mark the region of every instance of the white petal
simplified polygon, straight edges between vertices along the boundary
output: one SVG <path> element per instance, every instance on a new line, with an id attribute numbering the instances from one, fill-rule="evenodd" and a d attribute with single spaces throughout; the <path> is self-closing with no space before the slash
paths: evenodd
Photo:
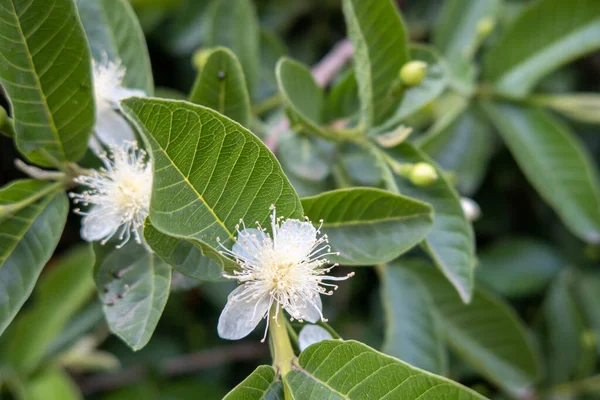
<path id="1" fill-rule="evenodd" d="M 238 236 L 237 239 L 232 248 L 232 253 L 241 259 L 252 262 L 257 260 L 256 255 L 260 247 L 267 245 L 267 246 L 271 246 L 271 238 L 264 232 L 260 230 L 252 228 L 248 228 L 241 231 Z"/>
<path id="2" fill-rule="evenodd" d="M 121 218 L 113 212 L 112 213 L 102 207 L 92 207 L 87 215 L 82 220 L 81 235 L 83 239 L 89 242 L 94 241 L 99 241 L 114 233 L 121 224 Z"/>
<path id="3" fill-rule="evenodd" d="M 253 331 L 261 320 L 264 315 L 268 312 L 270 299 L 268 293 L 258 299 L 241 300 L 236 298 L 245 290 L 244 285 L 240 285 L 230 294 L 226 305 L 219 318 L 218 327 L 218 333 L 220 337 L 224 339 L 235 340 L 243 338 Z"/>
<path id="4" fill-rule="evenodd" d="M 307 303 L 306 307 L 299 309 L 299 314 L 303 316 L 306 321 L 310 322 L 315 323 L 321 319 L 322 311 L 322 303 L 320 298 L 321 297 L 317 295 L 313 301 L 314 305 L 308 302 Z"/>
<path id="5" fill-rule="evenodd" d="M 105 145 L 112 145 L 121 146 L 126 141 L 135 141 L 135 135 L 133 130 L 122 115 L 111 109 L 105 109 L 100 112 L 98 112 L 96 117 L 95 134 L 98 140 Z"/>
<path id="6" fill-rule="evenodd" d="M 313 344 L 317 343 L 323 340 L 333 339 L 332 335 L 328 331 L 322 327 L 317 325 L 307 325 L 302 328 L 299 334 L 298 338 L 300 351 L 304 351 L 308 347 Z"/>
<path id="7" fill-rule="evenodd" d="M 93 134 L 89 139 L 88 146 L 96 155 L 102 154 L 104 150 L 101 143 L 96 138 Z"/>
<path id="8" fill-rule="evenodd" d="M 302 221 L 295 219 L 287 219 L 278 229 L 276 241 L 276 251 L 291 262 L 297 262 L 302 261 L 305 257 L 309 255 L 317 239 L 317 230 L 310 222 Z"/>
<path id="9" fill-rule="evenodd" d="M 120 87 L 115 87 L 112 92 L 112 99 L 116 107 L 119 107 L 119 101 L 129 97 L 146 97 L 146 93 L 142 90 L 138 89 L 132 89 Z"/>

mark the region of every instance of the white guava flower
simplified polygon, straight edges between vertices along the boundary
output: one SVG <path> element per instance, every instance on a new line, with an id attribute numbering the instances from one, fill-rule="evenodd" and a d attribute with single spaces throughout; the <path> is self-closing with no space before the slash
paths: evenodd
<path id="1" fill-rule="evenodd" d="M 307 348 L 313 344 L 320 342 L 324 340 L 329 340 L 334 338 L 331 333 L 324 328 L 318 325 L 308 324 L 302 328 L 298 336 L 298 344 L 300 351 L 304 351 Z"/>
<path id="2" fill-rule="evenodd" d="M 135 141 L 135 135 L 133 130 L 126 120 L 119 112 L 119 101 L 125 98 L 135 96 L 141 97 L 145 96 L 145 92 L 138 89 L 131 89 L 123 87 L 123 80 L 125 76 L 126 69 L 122 66 L 120 60 L 109 61 L 105 54 L 101 62 L 93 61 L 93 77 L 94 93 L 96 108 L 96 123 L 94 129 L 94 135 L 90 140 L 90 147 L 97 152 L 102 150 L 98 141 L 105 145 L 120 145 L 124 141 Z"/>
<path id="3" fill-rule="evenodd" d="M 81 236 L 85 241 L 100 241 L 103 245 L 116 234 L 121 243 L 116 247 L 122 247 L 130 238 L 132 234 L 138 243 L 142 243 L 141 234 L 145 218 L 148 214 L 152 185 L 152 173 L 151 162 L 146 160 L 146 152 L 138 147 L 137 142 L 124 141 L 121 146 L 109 145 L 110 157 L 105 153 L 100 153 L 99 156 L 105 167 L 98 170 L 92 170 L 89 174 L 77 176 L 74 181 L 90 188 L 82 193 L 69 193 L 75 204 L 79 203 L 89 207 L 85 212 L 75 208 L 75 212 L 85 216 L 82 221 Z"/>
<path id="4" fill-rule="evenodd" d="M 320 319 L 326 321 L 323 316 L 320 294 L 331 295 L 338 285 L 325 282 L 344 280 L 354 275 L 354 272 L 342 277 L 325 275 L 338 264 L 327 266 L 330 262 L 325 256 L 339 253 L 332 253 L 326 235 L 320 235 L 320 228 L 315 228 L 309 220 L 305 220 L 276 218 L 275 206 L 272 206 L 271 225 L 272 235 L 269 235 L 259 224 L 257 229 L 245 227 L 241 221 L 243 229 L 237 226 L 237 239 L 231 250 L 225 248 L 221 253 L 236 261 L 241 268 L 232 275 L 223 275 L 227 278 L 238 280 L 241 284 L 229 295 L 227 303 L 219 319 L 218 332 L 221 338 L 235 340 L 247 336 L 263 318 L 267 319 L 264 342 L 269 323 L 269 310 L 274 309 L 274 320 L 280 311 L 286 310 L 293 320 L 316 322 Z"/>

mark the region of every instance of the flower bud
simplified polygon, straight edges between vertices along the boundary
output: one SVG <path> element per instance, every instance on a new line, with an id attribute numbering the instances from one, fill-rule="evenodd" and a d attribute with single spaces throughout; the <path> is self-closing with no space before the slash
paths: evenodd
<path id="1" fill-rule="evenodd" d="M 477 35 L 482 38 L 486 37 L 494 30 L 496 23 L 494 19 L 489 17 L 485 17 L 478 21 L 476 28 Z"/>
<path id="2" fill-rule="evenodd" d="M 414 165 L 410 174 L 410 178 L 411 182 L 417 186 L 425 187 L 430 185 L 438 179 L 437 171 L 428 163 L 421 162 Z"/>
<path id="3" fill-rule="evenodd" d="M 403 84 L 409 87 L 417 86 L 422 82 L 425 77 L 427 70 L 427 63 L 420 61 L 412 61 L 407 63 L 401 68 L 400 73 L 400 78 Z"/>
<path id="4" fill-rule="evenodd" d="M 479 206 L 475 201 L 471 199 L 466 197 L 461 197 L 460 201 L 462 209 L 468 221 L 473 222 L 480 218 L 481 214 L 481 210 Z"/>

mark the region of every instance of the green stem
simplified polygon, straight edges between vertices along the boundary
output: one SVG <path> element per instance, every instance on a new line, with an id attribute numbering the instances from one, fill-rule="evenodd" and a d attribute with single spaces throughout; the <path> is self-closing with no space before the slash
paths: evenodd
<path id="1" fill-rule="evenodd" d="M 400 193 L 399 189 L 397 185 L 394 177 L 394 173 L 390 167 L 390 160 L 396 162 L 393 160 L 383 151 L 376 145 L 369 141 L 364 143 L 364 147 L 373 154 L 377 161 L 377 166 L 381 169 L 382 173 L 382 177 L 386 188 L 391 191 L 395 193 Z"/>
<path id="2" fill-rule="evenodd" d="M 282 102 L 279 93 L 266 99 L 260 103 L 253 106 L 252 110 L 254 114 L 260 116 L 280 106 Z"/>
<path id="3" fill-rule="evenodd" d="M 47 186 L 29 197 L 17 202 L 5 205 L 0 205 L 0 218 L 3 218 L 14 213 L 31 204 L 41 198 L 64 187 L 66 184 L 66 182 L 61 180 Z"/>
<path id="4" fill-rule="evenodd" d="M 270 337 L 273 345 L 274 357 L 274 366 L 280 373 L 283 378 L 291 369 L 292 363 L 296 357 L 293 350 L 288 333 L 283 308 L 276 312 L 278 306 L 276 303 L 270 311 L 269 317 L 271 321 L 269 328 Z M 276 313 L 278 317 L 274 318 Z"/>

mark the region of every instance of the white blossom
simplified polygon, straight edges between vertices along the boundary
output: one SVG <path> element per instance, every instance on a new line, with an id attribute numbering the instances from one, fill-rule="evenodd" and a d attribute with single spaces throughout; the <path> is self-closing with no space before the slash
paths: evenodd
<path id="1" fill-rule="evenodd" d="M 231 250 L 224 247 L 222 253 L 236 261 L 241 268 L 224 277 L 238 280 L 240 284 L 229 296 L 228 301 L 219 319 L 218 332 L 222 338 L 234 340 L 247 336 L 263 318 L 267 319 L 264 342 L 269 323 L 269 310 L 274 310 L 273 319 L 277 318 L 279 312 L 287 311 L 293 320 L 316 322 L 320 319 L 326 321 L 323 316 L 320 294 L 331 295 L 337 286 L 326 281 L 344 280 L 354 275 L 354 272 L 342 277 L 334 277 L 326 274 L 338 264 L 327 266 L 329 262 L 326 256 L 340 253 L 332 253 L 326 235 L 321 235 L 320 228 L 315 228 L 310 221 L 278 218 L 272 205 L 271 226 L 271 236 L 259 224 L 257 229 L 245 227 L 241 220 L 242 230 L 237 226 L 237 239 Z"/>
<path id="2" fill-rule="evenodd" d="M 146 154 L 144 150 L 138 148 L 137 142 L 126 141 L 120 146 L 110 145 L 109 149 L 111 153 L 110 157 L 105 153 L 98 154 L 105 167 L 96 170 L 92 170 L 89 174 L 77 176 L 75 182 L 86 186 L 90 189 L 79 193 L 69 193 L 75 204 L 81 204 L 89 207 L 85 212 L 75 208 L 76 213 L 84 215 L 82 222 L 81 237 L 87 241 L 100 241 L 103 245 L 116 234 L 121 243 L 116 247 L 122 247 L 130 238 L 132 234 L 137 242 L 141 243 L 141 232 L 145 219 L 148 214 L 152 185 L 152 173 L 151 162 L 146 160 Z"/>
<path id="3" fill-rule="evenodd" d="M 93 76 L 94 92 L 96 108 L 96 123 L 94 129 L 95 136 L 91 136 L 90 147 L 96 151 L 101 151 L 101 147 L 98 140 L 105 145 L 119 145 L 124 141 L 131 141 L 135 140 L 135 135 L 133 130 L 126 120 L 119 112 L 119 101 L 125 98 L 135 96 L 145 96 L 144 91 L 136 89 L 131 89 L 123 87 L 123 82 L 126 70 L 121 64 L 120 60 L 110 61 L 105 54 L 101 62 L 93 61 Z"/>
<path id="4" fill-rule="evenodd" d="M 302 328 L 298 336 L 298 344 L 300 351 L 303 351 L 311 345 L 320 342 L 324 340 L 329 340 L 333 338 L 329 331 L 322 327 L 318 325 L 308 324 Z"/>

